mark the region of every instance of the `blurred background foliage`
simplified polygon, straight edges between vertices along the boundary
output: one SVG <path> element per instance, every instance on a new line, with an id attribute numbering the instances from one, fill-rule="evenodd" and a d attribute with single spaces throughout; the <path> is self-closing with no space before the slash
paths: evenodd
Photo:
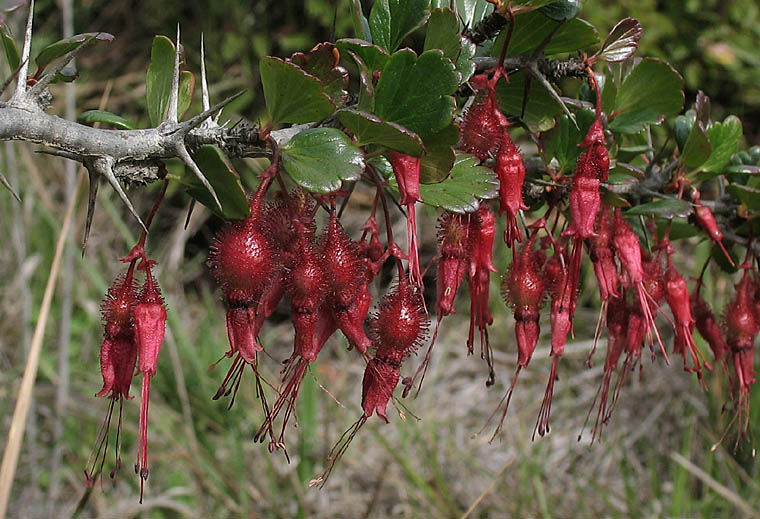
<path id="1" fill-rule="evenodd" d="M 760 504 L 759 464 L 747 448 L 734 453 L 730 441 L 711 451 L 729 421 L 721 408 L 727 396 L 725 374 L 719 366 L 710 377 L 707 395 L 679 367 L 649 364 L 625 391 L 602 444 L 588 448 L 588 437 L 576 442 L 601 377 L 601 361 L 592 370 L 583 367 L 588 341 L 571 342 L 560 368 L 551 436 L 532 443 L 529 437 L 550 364 L 546 336 L 529 370 L 523 370 L 503 439 L 488 445 L 486 433 L 474 439 L 502 394 L 514 368 L 513 324 L 499 296 L 498 277 L 491 279 L 496 322 L 491 332 L 500 379 L 486 392 L 483 365 L 464 354 L 465 301 L 459 300 L 460 316 L 444 321 L 432 366 L 419 400 L 407 402 L 406 423 L 393 413 L 391 426 L 371 419 L 321 492 L 307 488 L 336 439 L 358 417 L 362 364 L 334 338 L 303 385 L 299 427 L 288 435 L 291 463 L 250 440 L 263 415 L 247 376 L 234 407 L 212 399 L 227 364 L 208 370 L 227 348 L 221 303 L 205 267 L 208 243 L 220 221 L 198 208 L 184 230 L 187 199 L 175 193 L 162 208 L 149 241 L 169 308 L 169 332 L 153 383 L 150 432 L 151 473 L 145 506 L 137 505 L 138 480 L 131 472 L 137 425 L 136 401 L 125 404 L 122 472 L 114 483 L 107 476 L 85 501 L 83 469 L 108 403 L 92 396 L 102 384 L 97 359 L 102 334 L 98 304 L 109 283 L 124 267 L 116 261 L 136 239 L 136 230 L 108 189 L 102 191 L 86 256 L 77 253 L 85 211 L 80 202 L 71 247 L 73 266 L 62 274 L 73 279 L 69 353 L 61 360 L 57 352 L 66 313 L 58 296 L 53 304 L 30 420 L 11 502 L 10 517 L 67 517 L 77 512 L 80 517 L 453 517 L 575 516 L 756 517 Z M 97 108 L 110 82 L 107 109 L 147 126 L 143 82 L 154 34 L 174 35 L 180 22 L 188 69 L 199 75 L 199 35 L 204 32 L 212 102 L 244 88 L 248 92 L 224 113 L 257 121 L 264 111 L 256 64 L 263 55 L 286 56 L 335 37 L 353 36 L 347 0 L 214 1 L 83 1 L 74 2 L 75 32 L 102 30 L 116 35 L 114 42 L 84 51 L 78 59 L 77 112 Z M 644 27 L 639 54 L 663 57 L 685 75 L 688 108 L 700 88 L 711 97 L 714 120 L 731 113 L 743 118 L 747 147 L 760 139 L 760 8 L 754 0 L 588 1 L 580 14 L 605 34 L 622 16 L 637 17 Z M 4 190 L 0 192 L 0 232 L 9 239 L 0 254 L 0 439 L 8 429 L 18 384 L 65 206 L 65 174 L 60 159 L 36 155 L 30 145 L 2 144 L 0 162 L 24 199 L 19 205 Z M 288 356 L 292 335 L 285 306 L 265 329 L 263 339 L 276 359 L 266 359 L 266 379 L 277 380 L 277 362 Z M 35 24 L 35 48 L 61 38 L 61 14 L 57 1 L 38 0 Z M 709 295 L 716 309 L 723 308 L 734 280 L 724 276 L 710 279 Z M 685 266 L 695 275 L 709 251 L 708 242 L 695 247 Z M 431 226 L 421 234 L 423 265 L 433 256 L 435 230 Z M 143 214 L 152 203 L 150 189 L 132 195 Z M 579 314 L 576 327 L 593 331 L 597 314 Z M 55 86 L 54 113 L 62 114 L 63 86 Z M 363 210 L 373 194 L 358 192 L 351 202 Z M 236 166 L 255 173 L 261 163 L 241 160 Z M 24 17 L 17 13 L 11 21 L 18 36 Z M 325 386 L 346 408 L 339 407 L 319 386 Z M 508 252 L 499 244 L 500 270 Z M 422 217 L 431 222 L 435 212 L 425 207 Z"/>

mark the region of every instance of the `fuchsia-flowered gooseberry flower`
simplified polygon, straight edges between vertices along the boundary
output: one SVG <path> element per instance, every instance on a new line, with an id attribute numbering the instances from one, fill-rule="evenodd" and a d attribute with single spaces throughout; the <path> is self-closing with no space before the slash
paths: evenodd
<path id="1" fill-rule="evenodd" d="M 724 325 L 727 343 L 732 355 L 736 385 L 734 393 L 734 409 L 738 423 L 737 428 L 740 436 L 746 433 L 749 423 L 749 397 L 752 385 L 755 381 L 754 362 L 754 342 L 760 328 L 760 322 L 755 315 L 752 298 L 753 290 L 749 263 L 745 261 L 742 279 L 735 287 L 736 293 L 734 300 L 726 307 L 724 318 Z"/>
<path id="2" fill-rule="evenodd" d="M 386 413 L 387 407 L 400 380 L 400 367 L 404 360 L 415 351 L 425 340 L 429 324 L 423 304 L 422 296 L 416 287 L 410 284 L 406 276 L 400 276 L 397 283 L 384 297 L 370 321 L 370 334 L 375 346 L 374 356 L 367 364 L 362 383 L 362 415 L 341 437 L 328 456 L 328 467 L 319 477 L 309 483 L 310 486 L 323 485 L 335 464 L 343 454 L 358 431 L 374 413 L 388 423 Z"/>
<path id="3" fill-rule="evenodd" d="M 688 287 L 684 278 L 679 274 L 670 261 L 668 256 L 668 267 L 665 275 L 667 300 L 672 312 L 676 325 L 674 344 L 674 352 L 683 356 L 684 360 L 684 369 L 690 372 L 695 370 L 701 384 L 704 386 L 702 375 L 701 364 L 704 363 L 706 368 L 712 370 L 711 366 L 704 359 L 693 338 L 692 333 L 695 323 L 690 307 Z M 687 360 L 687 354 L 690 356 L 693 366 L 689 367 Z"/>
<path id="4" fill-rule="evenodd" d="M 397 182 L 401 196 L 400 204 L 406 206 L 408 245 L 409 277 L 411 282 L 418 287 L 422 287 L 422 276 L 420 271 L 417 236 L 415 203 L 422 201 L 420 194 L 420 158 L 390 150 L 388 154 Z"/>
<path id="5" fill-rule="evenodd" d="M 735 263 L 723 244 L 723 234 L 718 225 L 712 212 L 701 200 L 701 195 L 698 189 L 692 189 L 692 200 L 695 205 L 694 212 L 694 219 L 699 226 L 707 233 L 711 240 L 719 246 L 729 263 L 735 267 Z"/>
<path id="6" fill-rule="evenodd" d="M 652 333 L 656 338 L 667 364 L 669 364 L 669 360 L 655 323 L 648 301 L 649 297 L 644 286 L 645 273 L 643 268 L 640 244 L 638 238 L 633 232 L 628 224 L 623 218 L 620 209 L 616 209 L 613 240 L 616 254 L 620 261 L 622 269 L 626 275 L 626 279 L 635 290 L 638 297 L 638 302 L 644 318 L 644 328 L 651 344 L 653 340 Z"/>
<path id="7" fill-rule="evenodd" d="M 729 349 L 720 326 L 713 313 L 710 307 L 700 295 L 700 289 L 702 284 L 701 279 L 698 280 L 696 289 L 692 293 L 690 299 L 691 309 L 695 320 L 696 328 L 708 344 L 712 352 L 716 362 L 724 361 L 725 363 Z"/>
<path id="8" fill-rule="evenodd" d="M 133 276 L 134 261 L 125 276 L 118 277 L 108 290 L 101 307 L 104 327 L 104 337 L 100 352 L 100 362 L 103 387 L 95 396 L 100 397 L 108 396 L 111 401 L 101 429 L 84 471 L 88 486 L 92 487 L 105 462 L 111 420 L 116 401 L 119 401 L 119 420 L 117 428 L 116 460 L 115 467 L 111 474 L 112 478 L 121 465 L 120 453 L 121 411 L 124 398 L 131 399 L 129 391 L 135 370 L 138 350 L 135 338 L 133 310 L 137 302 L 137 293 Z"/>
<path id="9" fill-rule="evenodd" d="M 138 371 L 143 375 L 142 384 L 137 457 L 135 470 L 140 476 L 140 501 L 142 502 L 144 483 L 148 476 L 148 422 L 150 387 L 151 378 L 156 374 L 157 360 L 163 341 L 166 327 L 167 313 L 159 285 L 152 276 L 151 267 L 155 262 L 146 258 L 141 261 L 140 268 L 145 271 L 146 279 L 141 291 L 138 302 L 134 309 L 135 335 L 139 353 Z"/>
<path id="10" fill-rule="evenodd" d="M 469 234 L 470 228 L 469 223 L 471 216 L 448 212 L 443 213 L 439 219 L 438 234 L 438 239 L 440 258 L 437 265 L 436 288 L 437 297 L 435 307 L 435 311 L 439 318 L 455 313 L 454 302 L 458 289 L 469 269 L 469 260 L 472 241 Z"/>
<path id="11" fill-rule="evenodd" d="M 474 75 L 470 80 L 471 86 L 478 92 L 478 96 L 464 114 L 460 129 L 460 143 L 459 147 L 462 151 L 476 156 L 482 161 L 498 154 L 501 146 L 504 142 L 505 129 L 509 124 L 503 113 L 499 110 L 495 95 L 494 87 L 485 74 Z"/>
<path id="12" fill-rule="evenodd" d="M 518 363 L 509 388 L 502 400 L 505 404 L 500 421 L 492 437 L 491 441 L 499 434 L 503 426 L 517 379 L 522 368 L 528 365 L 535 350 L 540 331 L 539 326 L 540 310 L 544 303 L 546 286 L 543 271 L 545 260 L 545 255 L 543 251 L 534 249 L 535 240 L 537 235 L 535 231 L 522 246 L 519 252 L 513 251 L 513 261 L 508 271 L 502 279 L 502 292 L 506 302 L 514 310 L 515 324 L 515 332 L 518 351 Z"/>
<path id="13" fill-rule="evenodd" d="M 474 335 L 476 327 L 479 333 L 481 350 L 481 357 L 486 360 L 489 371 L 489 376 L 486 383 L 490 386 L 494 381 L 494 373 L 492 355 L 488 334 L 488 328 L 494 321 L 489 307 L 490 293 L 490 274 L 497 271 L 493 264 L 493 248 L 495 236 L 495 216 L 486 203 L 481 203 L 477 212 L 471 216 L 469 233 L 472 247 L 467 278 L 470 290 L 470 324 L 467 343 L 468 354 L 472 354 L 474 347 Z"/>
<path id="14" fill-rule="evenodd" d="M 601 440 L 603 426 L 609 422 L 614 408 L 615 399 L 609 402 L 609 393 L 612 374 L 618 369 L 619 361 L 622 354 L 626 349 L 628 344 L 628 336 L 632 327 L 636 327 L 641 323 L 630 319 L 632 315 L 631 308 L 626 302 L 626 294 L 624 290 L 620 297 L 610 297 L 607 313 L 607 323 L 608 337 L 603 379 L 593 401 L 586 419 L 586 424 L 599 399 L 595 424 L 592 430 L 592 441 Z"/>
<path id="15" fill-rule="evenodd" d="M 512 247 L 515 241 L 522 242 L 522 234 L 517 222 L 517 215 L 520 210 L 529 209 L 523 202 L 522 191 L 526 173 L 524 164 L 521 154 L 505 130 L 504 129 L 500 150 L 497 156 L 494 170 L 499 180 L 499 195 L 500 205 L 499 214 L 506 213 L 506 226 L 504 234 L 504 240 L 508 247 Z"/>
<path id="16" fill-rule="evenodd" d="M 550 417 L 554 383 L 557 378 L 556 372 L 559 358 L 564 352 L 568 335 L 571 329 L 571 322 L 572 304 L 570 294 L 567 288 L 567 279 L 566 257 L 564 247 L 558 245 L 553 256 L 548 259 L 544 267 L 544 275 L 548 282 L 547 288 L 551 298 L 550 320 L 551 324 L 551 354 L 553 358 L 551 370 L 544 397 L 533 434 L 534 439 L 536 432 L 542 437 L 550 431 Z"/>

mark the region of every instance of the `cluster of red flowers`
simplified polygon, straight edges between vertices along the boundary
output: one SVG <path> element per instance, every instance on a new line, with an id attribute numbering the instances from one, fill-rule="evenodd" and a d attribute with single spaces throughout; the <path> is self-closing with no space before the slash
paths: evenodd
<path id="1" fill-rule="evenodd" d="M 362 415 L 340 439 L 330 455 L 327 470 L 313 482 L 322 484 L 356 433 L 374 413 L 387 421 L 386 410 L 399 383 L 404 386 L 403 397 L 416 385 L 419 391 L 442 318 L 455 312 L 455 295 L 466 278 L 469 287 L 471 320 L 466 349 L 472 355 L 477 331 L 481 353 L 489 368 L 488 386 L 495 382 L 488 328 L 494 321 L 489 306 L 496 218 L 486 201 L 470 214 L 444 212 L 439 219 L 435 313 L 438 319 L 427 352 L 413 377 L 401 378 L 402 363 L 426 341 L 429 322 L 417 249 L 415 204 L 420 201 L 420 159 L 392 151 L 388 152 L 407 217 L 408 245 L 406 254 L 394 241 L 384 182 L 368 164 L 366 174 L 377 187 L 374 205 L 358 240 L 352 239 L 340 224 L 337 198 L 347 193 L 316 196 L 301 190 L 287 191 L 280 175 L 277 149 L 271 166 L 262 173 L 260 186 L 249 198 L 250 217 L 226 224 L 214 238 L 209 257 L 211 271 L 223 294 L 231 365 L 214 398 L 232 395 L 231 406 L 247 365 L 252 369 L 265 418 L 253 439 L 268 442 L 270 451 L 285 448 L 285 429 L 294 412 L 302 380 L 330 337 L 339 330 L 366 362 L 362 387 Z M 655 322 L 661 304 L 667 302 L 673 317 L 674 337 L 673 352 L 684 357 L 684 368 L 703 382 L 703 368 L 712 369 L 699 350 L 692 335 L 695 325 L 712 349 L 716 361 L 733 370 L 733 399 L 741 437 L 748 425 L 749 388 L 754 381 L 753 342 L 760 328 L 760 277 L 749 258 L 743 263 L 744 274 L 721 325 L 700 295 L 701 277 L 692 293 L 673 263 L 668 230 L 659 239 L 651 227 L 653 247 L 646 250 L 620 210 L 603 204 L 599 187 L 608 180 L 610 163 L 602 121 L 600 93 L 592 72 L 588 79 L 596 94 L 596 118 L 579 146 L 584 148 L 564 189 L 569 191 L 566 217 L 561 196 L 552 202 L 542 218 L 528 225 L 522 217 L 525 170 L 521 154 L 507 132 L 508 124 L 496 101 L 495 84 L 505 71 L 497 69 L 494 73 L 475 76 L 470 83 L 476 90 L 475 99 L 462 118 L 459 149 L 492 166 L 499 180 L 499 214 L 506 214 L 505 244 L 513 251 L 511 265 L 502 278 L 502 293 L 516 320 L 517 368 L 503 401 L 504 407 L 494 438 L 501 430 L 520 371 L 528 366 L 538 343 L 541 309 L 549 302 L 552 367 L 533 436 L 548 434 L 558 361 L 573 330 L 583 250 L 589 254 L 598 283 L 602 308 L 594 345 L 607 327 L 607 348 L 603 379 L 591 410 L 598 409 L 592 434 L 596 439 L 613 412 L 620 390 L 632 369 L 640 363 L 645 343 L 655 356 L 655 342 L 667 362 L 669 358 Z M 124 401 L 136 367 L 144 374 L 137 469 L 143 481 L 148 476 L 147 437 L 148 393 L 164 331 L 166 310 L 144 249 L 145 234 L 129 256 L 130 268 L 110 289 L 103 306 L 105 336 L 100 357 L 104 386 L 98 396 L 110 395 L 112 402 L 87 480 L 92 483 L 115 401 Z M 261 329 L 283 299 L 288 300 L 295 340 L 273 403 L 267 402 L 258 366 Z M 397 279 L 370 316 L 372 282 L 391 257 L 397 266 Z M 690 192 L 697 222 L 721 248 L 723 237 L 712 214 L 693 188 Z M 376 216 L 378 207 L 382 208 L 388 235 L 383 245 Z M 145 272 L 145 283 L 139 294 L 133 277 L 135 266 Z M 324 228 L 319 232 L 315 217 L 321 207 L 326 211 Z M 624 353 L 623 368 L 612 386 L 612 378 Z"/>

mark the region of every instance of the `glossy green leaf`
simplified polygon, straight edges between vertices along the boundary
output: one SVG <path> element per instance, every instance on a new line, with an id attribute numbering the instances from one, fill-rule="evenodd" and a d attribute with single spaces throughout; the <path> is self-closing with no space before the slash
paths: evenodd
<path id="1" fill-rule="evenodd" d="M 553 20 L 564 21 L 575 18 L 580 10 L 581 4 L 580 0 L 558 0 L 544 6 L 539 9 L 542 13 Z"/>
<path id="2" fill-rule="evenodd" d="M 638 47 L 638 42 L 641 37 L 643 31 L 640 22 L 633 18 L 627 17 L 617 23 L 610 32 L 597 56 L 601 59 L 608 62 L 622 62 L 627 60 L 634 54 Z"/>
<path id="3" fill-rule="evenodd" d="M 455 63 L 455 67 L 460 76 L 460 84 L 468 81 L 474 73 L 476 69 L 474 61 L 472 59 L 475 55 L 477 51 L 477 46 L 468 39 L 464 37 L 460 37 L 461 49 L 459 56 Z"/>
<path id="4" fill-rule="evenodd" d="M 156 126 L 162 122 L 167 111 L 172 82 L 174 63 L 175 47 L 172 41 L 166 36 L 159 35 L 154 37 L 151 52 L 151 60 L 146 77 L 146 98 L 149 118 L 152 126 Z"/>
<path id="5" fill-rule="evenodd" d="M 442 50 L 444 55 L 455 62 L 460 50 L 459 31 L 459 23 L 455 13 L 450 9 L 439 9 L 432 9 L 432 11 L 426 25 L 426 34 L 423 50 L 438 49 Z"/>
<path id="6" fill-rule="evenodd" d="M 539 10 L 519 14 L 516 16 L 515 27 L 508 49 L 509 55 L 519 55 L 533 52 L 561 23 L 545 15 Z M 583 20 L 575 18 L 564 24 L 554 35 L 545 49 L 545 54 L 549 55 L 576 51 L 598 43 L 600 38 L 597 30 L 590 24 Z M 500 52 L 508 31 L 502 31 L 493 46 L 492 55 L 498 56 Z"/>
<path id="7" fill-rule="evenodd" d="M 713 149 L 709 138 L 705 129 L 701 122 L 697 121 L 693 126 L 685 144 L 681 157 L 681 162 L 690 170 L 698 169 L 709 157 Z"/>
<path id="8" fill-rule="evenodd" d="M 666 198 L 638 205 L 626 211 L 624 215 L 629 216 L 647 215 L 665 218 L 681 217 L 685 217 L 691 212 L 692 208 L 691 204 L 683 200 Z"/>
<path id="9" fill-rule="evenodd" d="M 363 111 L 344 109 L 337 113 L 339 121 L 356 136 L 358 146 L 369 144 L 377 144 L 413 156 L 421 156 L 424 148 L 420 137 L 406 128 L 395 123 L 384 121 L 376 116 Z"/>
<path id="10" fill-rule="evenodd" d="M 361 150 L 353 145 L 350 139 L 342 131 L 332 128 L 315 128 L 300 132 L 280 149 L 282 164 L 285 170 L 295 182 L 308 191 L 317 193 L 326 194 L 340 189 L 342 182 L 358 180 L 365 167 L 364 156 Z"/>
<path id="11" fill-rule="evenodd" d="M 601 200 L 605 207 L 609 207 L 630 208 L 631 206 L 630 202 L 624 198 L 610 190 L 606 189 L 601 189 Z"/>
<path id="12" fill-rule="evenodd" d="M 399 46 L 404 38 L 414 30 L 423 25 L 429 14 L 428 8 L 429 0 L 376 0 L 370 13 L 369 20 L 369 25 L 374 43 L 391 52 L 395 51 Z"/>
<path id="13" fill-rule="evenodd" d="M 365 17 L 363 13 L 361 0 L 351 0 L 351 6 L 352 22 L 355 33 L 357 37 L 370 42 L 372 38 L 367 18 Z"/>
<path id="14" fill-rule="evenodd" d="M 485 0 L 456 0 L 456 10 L 459 18 L 464 26 L 470 28 L 488 16 L 493 12 L 493 4 Z M 446 7 L 450 5 L 449 0 L 439 0 L 434 7 Z"/>
<path id="15" fill-rule="evenodd" d="M 737 116 L 730 115 L 721 123 L 714 123 L 708 128 L 707 133 L 712 145 L 712 152 L 708 160 L 702 165 L 701 169 L 706 172 L 711 173 L 720 173 L 729 161 L 735 152 L 743 134 L 742 122 Z"/>
<path id="16" fill-rule="evenodd" d="M 448 176 L 453 168 L 456 156 L 453 147 L 459 140 L 459 127 L 453 123 L 425 140 L 426 153 L 423 156 L 420 165 L 420 182 L 423 184 L 435 183 L 440 182 Z"/>
<path id="17" fill-rule="evenodd" d="M 11 71 L 14 72 L 19 68 L 21 59 L 19 50 L 15 41 L 12 37 L 6 24 L 0 27 L 0 35 L 2 38 L 5 54 Z"/>
<path id="18" fill-rule="evenodd" d="M 101 123 L 108 124 L 116 128 L 126 130 L 133 130 L 137 128 L 134 123 L 122 117 L 107 111 L 97 110 L 89 110 L 79 115 L 77 119 L 79 122 L 90 123 Z"/>
<path id="19" fill-rule="evenodd" d="M 112 41 L 115 37 L 108 33 L 101 32 L 99 33 L 88 33 L 80 34 L 63 39 L 53 43 L 47 46 L 40 51 L 35 59 L 35 63 L 39 68 L 43 69 L 51 62 L 75 50 L 86 43 L 92 40 L 103 41 Z"/>
<path id="20" fill-rule="evenodd" d="M 495 174 L 488 168 L 477 165 L 479 161 L 476 157 L 465 154 L 458 154 L 451 173 L 447 179 L 440 183 L 420 185 L 420 193 L 424 203 L 451 211 L 460 213 L 477 211 L 480 199 L 491 199 L 497 197 L 499 184 Z"/>
<path id="21" fill-rule="evenodd" d="M 609 128 L 613 131 L 625 133 L 636 133 L 642 130 L 646 125 L 659 122 L 666 116 L 676 115 L 681 109 L 684 101 L 683 80 L 678 72 L 673 69 L 669 64 L 661 60 L 653 58 L 646 58 L 639 63 L 625 79 L 618 90 L 615 109 L 619 113 L 610 123 Z"/>
<path id="22" fill-rule="evenodd" d="M 542 138 L 546 147 L 546 157 L 549 161 L 556 159 L 559 166 L 558 173 L 564 173 L 573 170 L 578 157 L 583 150 L 578 144 L 582 141 L 594 119 L 594 112 L 589 110 L 580 110 L 576 115 L 576 120 L 580 129 L 576 128 L 567 115 L 563 114 L 558 117 L 558 122 L 551 131 L 543 134 Z"/>
<path id="23" fill-rule="evenodd" d="M 180 78 L 178 94 L 178 118 L 180 121 L 191 105 L 195 89 L 195 77 L 193 73 L 189 71 L 182 71 L 180 74 Z"/>
<path id="24" fill-rule="evenodd" d="M 250 215 L 250 210 L 248 200 L 241 183 L 239 176 L 234 170 L 221 150 L 214 146 L 207 145 L 202 147 L 193 154 L 193 158 L 214 189 L 221 203 L 222 208 L 221 212 L 209 191 L 204 187 L 193 173 L 189 172 L 182 178 L 187 185 L 187 190 L 190 195 L 218 215 L 227 220 L 242 220 Z"/>
<path id="25" fill-rule="evenodd" d="M 296 53 L 291 56 L 290 60 L 308 73 L 319 79 L 324 87 L 324 91 L 336 107 L 342 107 L 348 99 L 348 88 L 349 78 L 348 71 L 339 65 L 340 55 L 333 43 L 324 42 L 317 45 L 307 53 Z"/>
<path id="26" fill-rule="evenodd" d="M 691 131 L 694 122 L 694 118 L 689 119 L 688 115 L 679 115 L 674 122 L 674 135 L 677 144 L 680 149 L 683 149 Z"/>
<path id="27" fill-rule="evenodd" d="M 451 61 L 443 56 L 441 50 L 429 50 L 418 56 L 408 48 L 395 53 L 384 69 L 376 86 L 375 104 L 373 112 L 382 119 L 395 122 L 418 134 L 423 140 L 441 130 L 451 123 L 456 104 L 452 95 L 458 87 L 458 76 Z"/>
<path id="28" fill-rule="evenodd" d="M 524 116 L 522 120 L 531 132 L 547 131 L 555 125 L 555 116 L 561 113 L 562 109 L 555 99 L 549 94 L 545 88 L 536 81 L 532 81 Z M 499 81 L 496 88 L 497 96 L 501 110 L 511 116 L 520 117 L 522 112 L 523 100 L 525 93 L 525 75 L 522 71 L 510 76 L 509 84 L 503 80 Z"/>
<path id="29" fill-rule="evenodd" d="M 675 240 L 689 238 L 700 235 L 704 235 L 703 231 L 699 228 L 684 221 L 677 219 L 673 220 L 667 219 L 659 219 L 657 222 L 657 234 L 660 239 L 666 231 L 669 231 L 669 240 Z"/>
<path id="30" fill-rule="evenodd" d="M 265 100 L 273 124 L 287 123 L 298 124 L 321 120 L 328 116 L 334 111 L 335 107 L 329 97 L 324 92 L 324 87 L 320 81 L 293 63 L 275 57 L 267 56 L 260 59 L 260 72 Z"/>
<path id="31" fill-rule="evenodd" d="M 341 39 L 336 42 L 336 47 L 342 52 L 350 51 L 359 56 L 364 64 L 371 70 L 382 70 L 390 59 L 390 54 L 384 49 L 363 40 L 353 39 Z"/>
<path id="32" fill-rule="evenodd" d="M 760 175 L 760 167 L 756 166 L 748 165 L 732 165 L 725 168 L 725 173 L 747 174 L 756 175 Z"/>
<path id="33" fill-rule="evenodd" d="M 739 184 L 730 184 L 726 186 L 726 190 L 735 197 L 749 209 L 754 210 L 760 209 L 760 189 L 750 187 Z"/>
<path id="34" fill-rule="evenodd" d="M 479 199 L 491 199 L 498 196 L 499 183 L 495 174 L 488 168 L 478 165 L 479 161 L 476 157 L 466 154 L 457 154 L 454 166 L 448 178 L 441 182 L 432 184 L 420 184 L 420 193 L 424 203 L 428 205 L 459 213 L 472 212 L 477 210 L 479 203 Z M 398 187 L 394 178 L 389 178 L 389 185 L 398 192 Z"/>
<path id="35" fill-rule="evenodd" d="M 348 55 L 354 60 L 359 71 L 359 78 L 358 101 L 356 108 L 363 111 L 367 109 L 371 111 L 374 105 L 375 87 L 373 81 L 372 72 L 358 55 L 351 50 L 347 50 Z"/>

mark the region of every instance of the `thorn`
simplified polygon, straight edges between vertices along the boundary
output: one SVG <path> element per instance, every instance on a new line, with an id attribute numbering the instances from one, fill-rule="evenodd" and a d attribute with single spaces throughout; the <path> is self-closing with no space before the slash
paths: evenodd
<path id="1" fill-rule="evenodd" d="M 214 189 L 190 155 L 183 143 L 179 143 L 175 149 L 178 158 L 180 158 L 191 170 L 213 197 L 215 202 L 220 210 L 223 210 L 220 202 Z"/>
<path id="2" fill-rule="evenodd" d="M 187 230 L 190 221 L 196 202 L 197 201 L 193 198 L 190 202 L 184 226 L 184 230 Z"/>
<path id="3" fill-rule="evenodd" d="M 100 179 L 96 172 L 88 169 L 89 182 L 88 203 L 87 210 L 86 225 L 82 245 L 82 256 L 84 257 L 92 223 L 99 184 Z"/>
<path id="4" fill-rule="evenodd" d="M 178 123 L 179 74 L 180 75 L 179 67 L 180 57 L 180 27 L 178 23 L 177 30 L 174 66 L 170 93 L 167 114 L 164 122 L 174 123 Z"/>
<path id="5" fill-rule="evenodd" d="M 220 112 L 227 105 L 245 93 L 245 89 L 227 98 L 219 103 L 184 122 L 180 126 L 180 132 L 185 134 L 195 127 L 199 125 L 212 114 L 218 111 Z"/>
<path id="6" fill-rule="evenodd" d="M 21 202 L 21 200 L 18 194 L 3 174 L 0 171 L 0 183 L 9 190 L 13 197 L 19 202 Z"/>
<path id="7" fill-rule="evenodd" d="M 201 32 L 201 75 L 202 97 L 202 107 L 203 111 L 208 111 L 210 107 L 210 100 L 208 88 L 206 70 L 205 61 L 205 57 L 204 36 Z"/>
<path id="8" fill-rule="evenodd" d="M 96 173 L 104 176 L 118 194 L 122 201 L 147 234 L 147 229 L 128 198 L 115 175 L 113 169 L 113 159 L 109 157 L 102 157 L 93 160 L 85 162 L 85 166 L 90 170 L 90 167 Z"/>
<path id="9" fill-rule="evenodd" d="M 24 41 L 21 58 L 21 67 L 20 65 L 17 81 L 17 87 L 11 99 L 11 102 L 22 99 L 26 93 L 26 86 L 30 53 L 32 40 L 32 27 L 35 1 L 31 0 L 30 4 L 28 17 L 25 32 Z"/>

